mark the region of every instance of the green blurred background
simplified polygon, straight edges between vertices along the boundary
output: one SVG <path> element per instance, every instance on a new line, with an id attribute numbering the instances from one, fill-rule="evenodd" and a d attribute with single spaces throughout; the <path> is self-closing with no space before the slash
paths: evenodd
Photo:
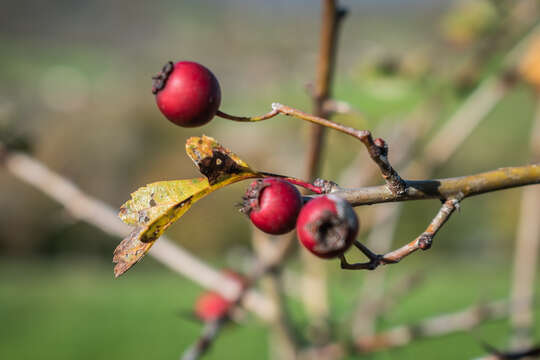
<path id="1" fill-rule="evenodd" d="M 94 196 L 118 208 L 136 188 L 150 182 L 199 176 L 183 150 L 186 137 L 204 134 L 213 136 L 257 169 L 301 177 L 309 132 L 304 124 L 286 117 L 251 125 L 216 119 L 204 128 L 186 129 L 172 125 L 157 111 L 151 91 L 151 78 L 167 60 L 192 60 L 204 64 L 218 76 L 222 90 L 222 110 L 239 115 L 264 114 L 275 101 L 309 111 L 312 103 L 304 88 L 314 80 L 320 24 L 320 3 L 306 0 L 107 1 L 51 1 L 3 0 L 0 15 L 0 128 L 5 134 L 26 136 L 31 142 L 34 156 Z M 73 220 L 59 204 L 0 170 L 0 359 L 50 359 L 175 358 L 195 339 L 203 326 L 181 315 L 189 312 L 201 289 L 148 258 L 120 280 L 113 280 L 111 254 L 118 241 L 92 226 Z M 342 1 L 349 10 L 340 41 L 334 92 L 336 98 L 348 102 L 364 116 L 336 116 L 336 120 L 354 127 L 372 129 L 382 122 L 398 124 L 428 96 L 438 95 L 435 129 L 440 127 L 473 87 L 456 88 L 451 76 L 478 51 L 473 35 L 453 30 L 470 27 L 479 34 L 503 15 L 486 0 L 487 10 L 460 14 L 453 2 L 423 0 Z M 519 211 L 519 188 L 468 200 L 441 232 L 429 253 L 418 254 L 389 269 L 390 285 L 404 275 L 421 272 L 427 275 L 422 285 L 402 300 L 379 325 L 383 328 L 416 321 L 430 315 L 457 310 L 481 301 L 506 297 L 509 292 L 514 241 Z M 440 167 L 434 177 L 461 175 L 529 162 L 528 141 L 535 108 L 535 95 L 529 86 L 521 84 L 508 93 L 448 163 Z M 199 202 L 166 234 L 208 262 L 241 270 L 250 251 L 250 223 L 235 209 L 246 183 L 230 186 Z M 466 358 L 483 354 L 482 340 L 504 348 L 510 332 L 506 321 L 496 321 L 466 333 L 419 341 L 407 347 L 377 354 L 372 358 Z M 244 325 L 227 328 L 207 358 L 266 358 L 268 351 L 266 327 L 253 318 Z M 338 261 L 329 261 L 331 311 L 336 328 L 335 338 L 344 337 L 364 273 L 338 271 Z M 341 134 L 330 133 L 321 175 L 351 187 L 356 179 L 340 177 L 356 158 L 357 143 Z M 439 205 L 435 202 L 407 203 L 396 234 L 400 244 L 422 232 Z M 476 76 L 481 80 L 497 68 L 510 43 L 491 56 Z M 307 320 L 300 302 L 291 297 L 289 305 L 300 332 Z M 293 257 L 288 266 L 298 270 L 299 265 Z"/>

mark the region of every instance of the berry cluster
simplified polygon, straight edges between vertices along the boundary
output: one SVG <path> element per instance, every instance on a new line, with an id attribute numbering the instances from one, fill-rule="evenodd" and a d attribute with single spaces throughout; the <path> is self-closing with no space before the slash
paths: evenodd
<path id="1" fill-rule="evenodd" d="M 340 198 L 330 195 L 317 197 L 304 205 L 304 201 L 299 191 L 290 182 L 277 178 L 267 178 L 254 181 L 248 188 L 240 210 L 247 215 L 255 226 L 264 232 L 274 235 L 286 234 L 296 228 L 299 240 L 311 253 L 323 258 L 331 258 L 339 256 L 345 252 L 354 241 L 359 229 L 357 216 L 349 204 Z M 159 110 L 174 124 L 185 127 L 196 127 L 207 123 L 217 114 L 221 100 L 221 91 L 218 81 L 211 71 L 198 63 L 187 61 L 175 62 L 168 62 L 154 79 L 152 93 L 156 95 L 156 100 Z M 231 304 L 216 294 L 210 293 L 200 300 L 203 307 L 215 309 L 217 314 L 226 311 Z"/>
<path id="2" fill-rule="evenodd" d="M 336 196 L 328 195 L 317 197 L 303 205 L 303 199 L 299 191 L 292 185 L 284 180 L 276 178 L 265 178 L 253 182 L 246 191 L 241 211 L 247 215 L 255 226 L 264 232 L 275 235 L 287 233 L 296 227 L 298 239 L 306 249 L 318 256 L 324 258 L 334 258 L 344 253 L 351 246 L 358 232 L 359 224 L 356 214 L 350 205 L 344 200 Z"/>

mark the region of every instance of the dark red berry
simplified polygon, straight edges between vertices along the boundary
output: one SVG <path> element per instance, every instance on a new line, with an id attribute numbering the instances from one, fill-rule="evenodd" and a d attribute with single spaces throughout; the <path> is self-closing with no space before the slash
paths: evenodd
<path id="1" fill-rule="evenodd" d="M 294 229 L 298 215 L 302 206 L 302 197 L 296 187 L 285 181 L 277 178 L 267 178 L 254 181 L 248 188 L 245 195 L 241 211 L 248 215 L 255 226 L 266 233 L 277 235 L 286 233 Z"/>
<path id="2" fill-rule="evenodd" d="M 216 320 L 226 315 L 231 306 L 231 302 L 215 292 L 204 292 L 197 300 L 195 306 L 195 313 L 197 317 L 201 320 L 205 322 L 212 321 Z"/>
<path id="3" fill-rule="evenodd" d="M 218 81 L 211 71 L 196 62 L 182 61 L 175 64 L 168 62 L 157 76 L 153 77 L 154 81 L 152 91 L 156 96 L 156 102 L 161 112 L 172 122 L 180 126 L 187 127 L 195 127 L 203 125 L 209 122 L 215 115 L 220 105 L 221 99 L 221 91 Z"/>
<path id="4" fill-rule="evenodd" d="M 298 217 L 296 228 L 298 238 L 305 248 L 317 256 L 324 258 L 332 258 L 338 256 L 347 250 L 351 245 L 355 239 L 358 232 L 359 226 L 357 215 L 349 204 L 344 200 L 336 196 L 330 195 L 317 197 L 308 202 L 302 209 Z"/>

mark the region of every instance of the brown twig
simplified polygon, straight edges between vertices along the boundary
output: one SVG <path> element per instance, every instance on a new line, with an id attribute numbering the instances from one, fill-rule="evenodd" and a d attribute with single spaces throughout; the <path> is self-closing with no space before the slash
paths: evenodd
<path id="1" fill-rule="evenodd" d="M 313 102 L 314 114 L 320 117 L 326 118 L 332 116 L 332 111 L 325 105 L 331 99 L 332 83 L 334 73 L 337 50 L 338 37 L 341 23 L 348 12 L 337 4 L 337 0 L 323 0 L 322 17 L 322 26 L 321 30 L 319 54 L 317 66 L 317 77 L 313 95 Z M 308 179 L 315 176 L 319 171 L 321 154 L 323 147 L 325 129 L 322 126 L 314 125 L 311 130 L 311 139 L 308 150 L 307 168 L 307 175 L 311 175 Z"/>
<path id="2" fill-rule="evenodd" d="M 368 134 L 361 139 L 368 150 L 368 152 L 373 161 L 377 164 L 386 183 L 391 192 L 399 196 L 405 193 L 407 186 L 406 182 L 402 179 L 394 168 L 390 164 L 388 158 L 388 146 L 386 142 L 380 138 L 373 140 L 371 134 Z"/>
<path id="3" fill-rule="evenodd" d="M 196 360 L 200 358 L 203 354 L 207 352 L 213 343 L 214 340 L 228 320 L 224 317 L 216 320 L 207 322 L 204 324 L 203 331 L 200 337 L 196 343 L 185 351 L 180 360 Z"/>
<path id="4" fill-rule="evenodd" d="M 406 194 L 400 197 L 392 195 L 394 202 L 404 198 L 410 200 L 431 198 L 447 199 L 425 232 L 421 234 L 418 238 L 396 250 L 384 255 L 376 255 L 361 243 L 355 242 L 356 247 L 360 249 L 370 260 L 364 263 L 349 264 L 344 255 L 340 255 L 342 269 L 358 270 L 363 269 L 372 270 L 381 265 L 395 263 L 419 249 L 425 250 L 430 248 L 432 239 L 456 208 L 459 202 L 466 197 L 517 186 L 536 184 L 540 183 L 540 164 L 526 166 L 500 169 L 476 175 L 431 181 L 422 181 L 408 182 L 409 186 Z M 333 195 L 340 195 L 354 205 L 369 204 L 381 202 L 386 202 L 384 193 L 391 194 L 386 187 L 373 187 L 350 191 L 349 190 L 334 192 Z M 356 193 L 354 196 L 348 196 Z"/>
<path id="5" fill-rule="evenodd" d="M 313 105 L 313 111 L 316 116 L 330 119 L 336 109 L 329 106 L 332 101 L 331 97 L 333 80 L 337 53 L 338 37 L 342 22 L 346 15 L 346 10 L 340 7 L 338 0 L 322 0 L 320 41 L 316 74 L 316 80 L 315 85 L 310 93 Z M 311 322 L 310 326 L 314 332 L 326 337 L 328 331 L 327 320 L 329 309 L 328 302 L 327 273 L 324 264 L 302 252 L 301 257 L 303 268 L 303 273 L 301 285 L 303 292 L 302 299 Z M 324 144 L 326 128 L 318 124 L 312 124 L 310 131 L 310 138 L 305 163 L 305 175 L 306 179 L 312 179 L 319 175 Z M 310 281 L 314 277 L 317 281 Z"/>
<path id="6" fill-rule="evenodd" d="M 377 165 L 391 192 L 399 196 L 405 193 L 407 184 L 392 167 L 388 160 L 388 145 L 381 139 L 373 140 L 371 133 L 366 130 L 360 130 L 337 123 L 316 115 L 309 114 L 297 109 L 278 103 L 272 103 L 272 111 L 265 115 L 251 118 L 245 117 L 246 118 L 227 115 L 225 117 L 232 120 L 250 122 L 270 119 L 278 114 L 282 114 L 304 120 L 319 125 L 336 130 L 356 138 L 363 143 L 372 159 Z"/>
<path id="7" fill-rule="evenodd" d="M 436 234 L 446 222 L 454 211 L 458 208 L 460 198 L 450 198 L 444 202 L 437 214 L 424 232 L 414 240 L 398 249 L 383 255 L 377 255 L 372 252 L 366 247 L 359 242 L 355 242 L 355 245 L 369 258 L 370 262 L 352 264 L 348 263 L 344 255 L 340 256 L 342 269 L 355 270 L 359 270 L 363 269 L 372 270 L 381 265 L 392 264 L 397 263 L 405 257 L 420 249 L 426 250 L 431 247 L 433 238 Z"/>
<path id="8" fill-rule="evenodd" d="M 530 164 L 530 165 L 502 168 L 473 175 L 442 179 L 406 181 L 408 186 L 404 195 L 397 195 L 393 193 L 385 186 L 378 186 L 350 189 L 336 190 L 333 194 L 341 197 L 348 201 L 352 206 L 357 206 L 391 202 L 428 199 L 446 199 L 460 196 L 465 198 L 495 191 L 540 183 L 540 164 Z"/>

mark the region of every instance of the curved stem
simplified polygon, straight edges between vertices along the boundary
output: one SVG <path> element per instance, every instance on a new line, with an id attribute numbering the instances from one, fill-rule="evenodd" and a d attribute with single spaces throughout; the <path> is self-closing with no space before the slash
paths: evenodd
<path id="1" fill-rule="evenodd" d="M 362 140 L 371 133 L 366 130 L 359 130 L 328 120 L 324 118 L 312 115 L 291 107 L 278 103 L 272 103 L 272 111 L 260 116 L 248 117 L 236 116 L 228 114 L 218 110 L 216 115 L 225 119 L 241 122 L 255 122 L 270 119 L 279 114 L 290 116 L 336 130 L 356 138 Z"/>
<path id="2" fill-rule="evenodd" d="M 278 110 L 273 109 L 273 110 L 264 115 L 252 117 L 248 117 L 236 116 L 228 114 L 219 110 L 216 113 L 216 115 L 222 118 L 229 120 L 240 122 L 255 122 L 269 119 L 279 114 Z"/>
<path id="3" fill-rule="evenodd" d="M 405 194 L 407 188 L 407 184 L 392 167 L 388 160 L 388 145 L 381 139 L 373 139 L 370 131 L 364 130 L 360 130 L 337 123 L 321 117 L 306 113 L 297 109 L 278 103 L 272 103 L 272 111 L 261 116 L 251 117 L 240 117 L 231 115 L 218 111 L 217 115 L 223 118 L 235 121 L 246 122 L 253 122 L 265 120 L 272 118 L 279 114 L 283 114 L 339 131 L 360 140 L 364 145 L 373 161 L 375 162 L 387 184 L 387 186 L 392 193 L 399 196 Z"/>
<path id="4" fill-rule="evenodd" d="M 362 141 L 366 137 L 370 135 L 370 132 L 366 130 L 358 130 L 354 128 L 345 126 L 341 124 L 328 120 L 324 118 L 312 115 L 291 107 L 278 103 L 273 103 L 272 108 L 285 115 L 295 117 L 302 120 L 321 125 L 341 132 L 354 137 Z"/>

